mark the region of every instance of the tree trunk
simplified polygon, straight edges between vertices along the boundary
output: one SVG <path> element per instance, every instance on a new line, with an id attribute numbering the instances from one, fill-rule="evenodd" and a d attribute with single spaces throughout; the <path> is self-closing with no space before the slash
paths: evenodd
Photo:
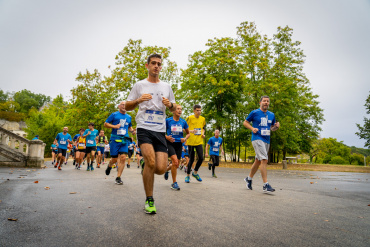
<path id="1" fill-rule="evenodd" d="M 239 140 L 239 144 L 238 157 L 238 164 L 240 161 L 240 143 L 241 145 L 240 141 L 240 137 Z"/>

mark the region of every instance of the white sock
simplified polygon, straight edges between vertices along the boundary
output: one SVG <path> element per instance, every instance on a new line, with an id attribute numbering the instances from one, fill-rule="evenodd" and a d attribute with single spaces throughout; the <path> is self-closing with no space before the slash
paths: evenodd
<path id="1" fill-rule="evenodd" d="M 253 180 L 251 179 L 253 178 L 248 176 L 247 179 L 249 180 Z"/>
<path id="2" fill-rule="evenodd" d="M 267 182 L 263 184 L 265 185 L 264 186 L 268 184 L 268 182 Z"/>

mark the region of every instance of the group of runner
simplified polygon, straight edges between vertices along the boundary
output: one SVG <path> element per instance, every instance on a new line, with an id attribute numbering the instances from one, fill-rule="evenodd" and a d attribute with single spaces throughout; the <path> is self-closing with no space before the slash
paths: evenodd
<path id="1" fill-rule="evenodd" d="M 185 183 L 190 183 L 190 173 L 197 181 L 203 182 L 198 172 L 203 160 L 203 144 L 205 137 L 205 129 L 206 123 L 205 119 L 201 114 L 201 106 L 197 104 L 193 107 L 194 114 L 185 119 L 181 119 L 182 111 L 181 105 L 176 104 L 173 92 L 169 84 L 160 80 L 159 75 L 162 68 L 162 57 L 157 54 L 153 54 L 148 57 L 146 65 L 149 77 L 134 84 L 126 101 L 122 101 L 118 106 L 118 111 L 110 115 L 104 124 L 104 128 L 111 128 L 112 132 L 109 143 L 111 159 L 108 164 L 105 173 L 109 175 L 114 164 L 117 163 L 117 171 L 116 184 L 123 184 L 121 177 L 125 166 L 126 156 L 131 157 L 135 148 L 138 160 L 142 168 L 143 183 L 146 196 L 144 210 L 149 214 L 156 214 L 153 195 L 154 181 L 154 174 L 163 175 L 167 180 L 170 170 L 172 177 L 171 189 L 180 190 L 177 180 L 177 168 L 186 168 Z M 256 158 L 249 175 L 245 180 L 248 189 L 252 190 L 252 178 L 260 167 L 263 183 L 263 191 L 270 192 L 274 191 L 267 181 L 267 164 L 270 139 L 270 131 L 278 130 L 279 126 L 273 113 L 267 110 L 270 102 L 268 96 L 262 96 L 260 100 L 260 108 L 251 112 L 244 121 L 243 125 L 252 131 L 252 144 L 255 150 Z M 68 142 L 76 146 L 76 165 L 80 166 L 84 155 L 87 155 L 88 170 L 93 170 L 94 155 L 96 148 L 96 141 L 107 144 L 108 140 L 103 138 L 105 132 L 94 130 L 94 124 L 90 123 L 87 130 L 81 129 L 78 138 L 73 142 L 66 126 L 55 138 L 59 145 L 58 149 L 60 151 L 56 165 L 60 169 L 59 165 L 63 163 Z M 219 130 L 215 130 L 213 137 L 208 140 L 205 155 L 210 157 L 212 161 L 209 165 L 213 177 L 217 178 L 214 168 L 219 165 L 219 154 L 223 154 L 222 141 Z M 137 129 L 132 128 L 131 117 L 126 112 L 139 107 L 136 117 Z M 129 131 L 137 140 L 137 145 L 133 144 L 133 140 L 128 136 Z M 166 108 L 173 113 L 172 117 L 166 119 Z M 193 170 L 192 168 L 196 153 L 198 158 Z M 97 163 L 99 168 L 101 160 L 98 154 Z M 103 152 L 98 144 L 98 151 Z M 131 165 L 128 159 L 128 167 Z"/>

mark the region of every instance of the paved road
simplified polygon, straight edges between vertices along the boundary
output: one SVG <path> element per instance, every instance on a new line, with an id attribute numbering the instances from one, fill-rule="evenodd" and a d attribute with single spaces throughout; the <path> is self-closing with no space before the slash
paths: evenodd
<path id="1" fill-rule="evenodd" d="M 115 185 L 114 180 L 115 171 L 108 177 L 104 175 L 105 166 L 92 172 L 74 170 L 70 163 L 60 171 L 53 169 L 50 162 L 46 162 L 47 169 L 22 169 L 0 168 L 0 246 L 171 246 L 370 246 L 370 174 L 321 172 L 311 172 L 272 170 L 268 172 L 269 181 L 277 191 L 272 194 L 263 194 L 262 189 L 262 182 L 259 175 L 254 178 L 254 191 L 247 190 L 243 179 L 250 170 L 231 168 L 217 168 L 218 179 L 211 178 L 211 174 L 207 167 L 201 167 L 199 174 L 203 179 L 202 184 L 192 179 L 190 184 L 184 184 L 185 173 L 178 174 L 181 191 L 170 190 L 171 181 L 165 181 L 162 176 L 156 176 L 155 187 L 155 202 L 157 209 L 157 215 L 146 215 L 143 210 L 145 197 L 140 172 L 135 166 L 124 170 L 123 186 Z M 8 217 L 18 219 L 17 221 L 8 221 Z"/>

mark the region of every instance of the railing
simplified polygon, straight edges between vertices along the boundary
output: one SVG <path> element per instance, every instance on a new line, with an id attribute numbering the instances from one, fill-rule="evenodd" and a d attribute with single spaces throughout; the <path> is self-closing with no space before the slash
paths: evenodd
<path id="1" fill-rule="evenodd" d="M 6 156 L 11 159 L 15 162 L 23 162 L 25 166 L 35 166 L 40 167 L 44 162 L 44 154 L 45 144 L 40 140 L 35 140 L 31 141 L 16 134 L 1 127 L 0 128 L 1 144 L 2 152 L 3 156 Z M 12 161 L 8 160 L 7 162 L 0 162 L 6 165 L 11 165 Z"/>

